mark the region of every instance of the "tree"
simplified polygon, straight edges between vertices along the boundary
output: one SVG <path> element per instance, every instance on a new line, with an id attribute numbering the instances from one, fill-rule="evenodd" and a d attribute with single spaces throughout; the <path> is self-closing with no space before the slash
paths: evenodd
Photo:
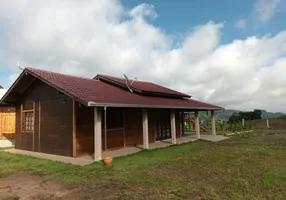
<path id="1" fill-rule="evenodd" d="M 262 111 L 257 109 L 253 110 L 255 111 L 246 112 L 242 112 L 234 113 L 229 117 L 228 123 L 235 123 L 240 122 L 243 120 L 241 119 L 248 120 L 252 120 L 261 119 L 261 117 Z"/>
<path id="2" fill-rule="evenodd" d="M 0 89 L 4 89 L 3 88 L 0 84 Z"/>

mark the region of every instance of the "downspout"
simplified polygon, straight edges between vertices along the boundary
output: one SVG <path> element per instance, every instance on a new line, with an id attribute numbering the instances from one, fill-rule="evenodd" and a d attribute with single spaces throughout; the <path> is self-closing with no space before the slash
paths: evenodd
<path id="1" fill-rule="evenodd" d="M 105 142 L 105 150 L 107 150 L 107 126 L 106 117 L 106 113 L 107 107 L 104 107 L 104 128 Z"/>

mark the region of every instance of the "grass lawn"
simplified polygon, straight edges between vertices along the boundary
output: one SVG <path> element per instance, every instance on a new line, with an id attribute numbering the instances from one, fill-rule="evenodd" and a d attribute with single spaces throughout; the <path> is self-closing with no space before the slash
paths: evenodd
<path id="1" fill-rule="evenodd" d="M 169 147 L 164 149 L 160 149 L 140 152 L 134 155 L 114 159 L 114 167 L 106 167 L 101 163 L 97 163 L 83 167 L 19 155 L 13 155 L 0 150 L 0 177 L 9 177 L 13 175 L 35 175 L 39 176 L 46 181 L 55 180 L 75 185 L 81 189 L 83 199 L 260 199 L 282 199 L 286 199 L 286 156 L 285 152 L 286 140 L 286 132 L 282 133 L 255 132 L 253 133 L 245 133 L 227 140 L 216 143 L 212 143 L 204 141 L 198 141 L 186 144 Z M 1 186 L 0 188 L 0 200 L 1 198 Z"/>

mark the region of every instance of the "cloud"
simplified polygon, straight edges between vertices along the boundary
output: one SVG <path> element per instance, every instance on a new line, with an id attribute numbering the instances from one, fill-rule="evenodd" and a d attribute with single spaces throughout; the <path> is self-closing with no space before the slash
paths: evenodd
<path id="1" fill-rule="evenodd" d="M 0 66 L 3 66 L 3 61 L 16 74 L 11 76 L 10 80 L 15 80 L 15 75 L 20 73 L 16 66 L 17 60 L 21 61 L 22 67 L 27 66 L 41 68 L 59 72 L 83 76 L 92 77 L 98 73 L 105 73 L 120 76 L 125 73 L 131 78 L 136 77 L 140 80 L 149 80 L 191 94 L 194 98 L 230 108 L 250 110 L 258 108 L 276 111 L 281 110 L 285 111 L 286 87 L 285 79 L 286 69 L 286 31 L 282 31 L 276 35 L 259 37 L 254 36 L 241 40 L 235 40 L 227 44 L 221 44 L 220 37 L 223 32 L 224 23 L 209 22 L 192 28 L 183 39 L 178 39 L 152 24 L 158 14 L 152 5 L 142 4 L 128 10 L 119 1 L 113 0 L 94 1 L 90 0 L 82 1 L 54 0 L 46 1 L 37 0 L 15 1 L 0 1 L 0 29 L 4 31 L 0 39 L 4 43 L 0 48 Z"/>
<path id="2" fill-rule="evenodd" d="M 262 25 L 266 23 L 271 20 L 271 19 L 279 10 L 279 9 L 283 3 L 284 0 L 256 0 L 254 7 L 253 14 L 255 22 L 259 23 L 258 24 L 258 25 Z"/>
<path id="3" fill-rule="evenodd" d="M 0 99 L 3 97 L 7 90 L 5 89 L 0 89 Z"/>
<path id="4" fill-rule="evenodd" d="M 234 27 L 240 29 L 245 29 L 247 24 L 247 23 L 246 19 L 241 19 L 237 20 L 234 24 Z"/>

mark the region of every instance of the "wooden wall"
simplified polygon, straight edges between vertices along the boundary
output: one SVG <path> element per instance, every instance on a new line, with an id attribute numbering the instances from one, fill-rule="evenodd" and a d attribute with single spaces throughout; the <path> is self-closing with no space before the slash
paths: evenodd
<path id="1" fill-rule="evenodd" d="M 89 107 L 81 106 L 80 107 L 78 103 L 76 109 L 76 150 L 79 154 L 86 153 L 90 154 L 93 153 L 94 149 L 94 109 Z M 105 148 L 105 143 L 104 120 L 104 112 L 102 108 L 102 146 L 103 150 L 109 149 L 115 149 L 124 147 L 124 124 L 123 122 L 122 126 L 110 128 L 107 127 L 106 135 L 108 139 L 107 138 L 106 147 L 108 148 Z M 108 108 L 106 112 L 107 112 L 107 115 L 111 115 L 115 112 L 113 108 Z M 107 121 L 107 125 L 111 123 L 111 121 Z"/>
<path id="2" fill-rule="evenodd" d="M 104 117 L 104 111 L 102 108 L 102 150 L 112 150 L 124 147 L 125 146 L 135 146 L 143 144 L 142 115 L 142 108 L 123 108 L 123 127 L 111 128 L 107 128 L 107 136 L 106 149 L 105 146 Z M 76 112 L 76 147 L 77 155 L 86 154 L 93 154 L 94 150 L 94 112 L 93 108 L 83 106 L 79 106 L 77 103 Z M 155 142 L 154 125 L 154 120 L 159 117 L 160 118 L 170 118 L 170 114 L 169 110 L 165 109 L 149 109 L 148 112 L 148 120 L 149 142 L 151 143 Z M 181 137 L 180 126 L 180 117 L 178 111 L 175 116 L 176 118 L 176 125 L 177 137 Z M 116 114 L 114 113 L 119 111 L 111 108 L 107 108 L 107 115 Z M 107 124 L 113 124 L 113 123 L 107 120 Z"/>
<path id="3" fill-rule="evenodd" d="M 14 107 L 6 106 L 0 106 L 0 139 L 13 139 L 15 135 L 15 119 L 16 115 L 15 113 L 15 109 Z"/>
<path id="4" fill-rule="evenodd" d="M 73 106 L 72 99 L 63 94 L 60 93 L 55 89 L 37 79 L 25 93 L 21 95 L 16 104 L 16 135 L 15 148 L 20 149 L 67 156 L 72 156 L 72 131 L 73 125 L 72 116 Z M 34 105 L 34 132 L 22 132 L 21 127 L 21 105 L 30 105 Z"/>
<path id="5" fill-rule="evenodd" d="M 79 153 L 93 153 L 94 151 L 94 109 L 92 108 L 87 107 L 83 106 L 80 106 L 80 104 L 76 104 L 76 151 Z"/>
<path id="6" fill-rule="evenodd" d="M 125 108 L 124 111 L 125 132 L 125 145 L 128 146 L 132 146 L 136 145 L 144 143 L 143 142 L 143 135 L 142 116 L 142 109 L 138 108 Z"/>

